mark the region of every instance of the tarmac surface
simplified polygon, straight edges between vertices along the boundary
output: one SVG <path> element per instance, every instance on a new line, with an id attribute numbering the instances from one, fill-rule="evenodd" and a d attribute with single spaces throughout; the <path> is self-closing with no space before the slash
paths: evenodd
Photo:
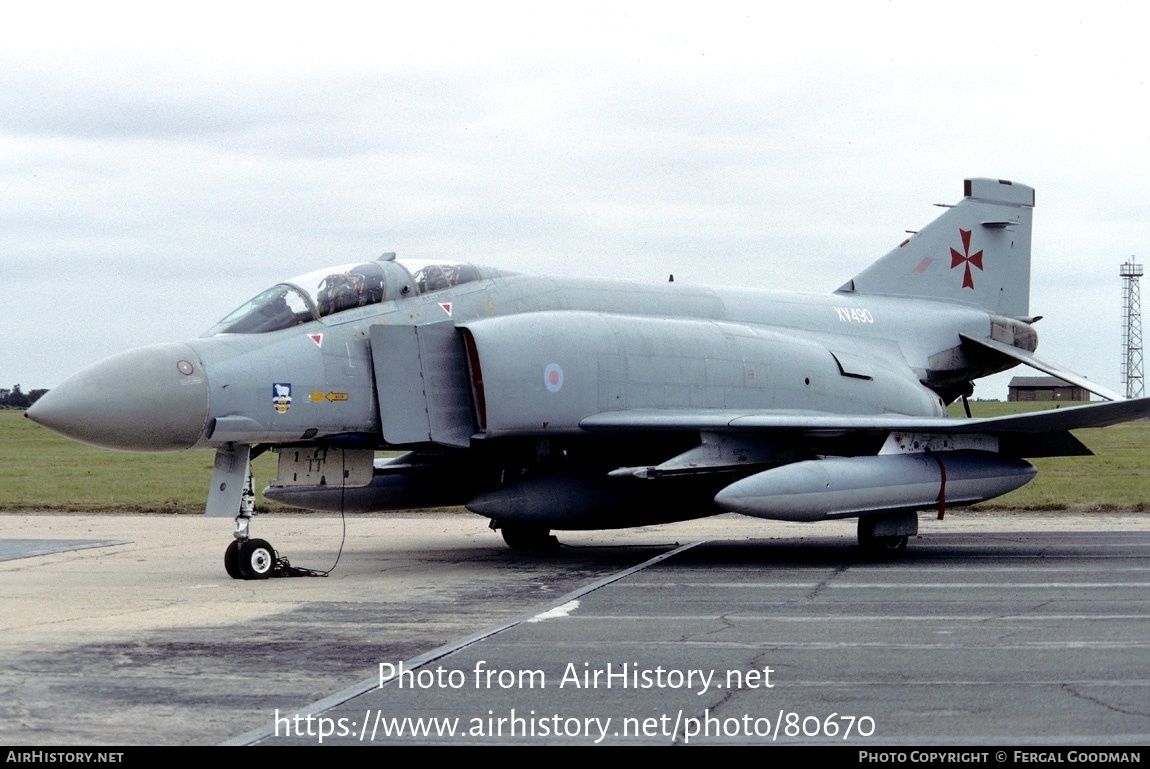
<path id="1" fill-rule="evenodd" d="M 232 521 L 191 516 L 0 514 L 0 742 L 10 745 L 320 744 L 388 744 L 637 744 L 828 743 L 848 745 L 995 744 L 1117 745 L 1150 743 L 1150 515 L 978 514 L 957 510 L 940 523 L 925 514 L 904 558 L 870 561 L 854 547 L 854 522 L 790 525 L 731 516 L 613 532 L 561 533 L 565 547 L 551 555 L 511 553 L 480 517 L 463 514 L 349 516 L 344 551 L 332 576 L 247 582 L 228 579 L 221 564 Z M 252 534 L 268 540 L 297 566 L 326 570 L 335 561 L 344 527 L 337 515 L 258 516 Z"/>

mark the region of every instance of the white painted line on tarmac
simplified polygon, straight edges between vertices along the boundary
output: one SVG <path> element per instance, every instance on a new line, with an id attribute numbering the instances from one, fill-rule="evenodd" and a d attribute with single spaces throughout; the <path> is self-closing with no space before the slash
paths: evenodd
<path id="1" fill-rule="evenodd" d="M 399 667 L 405 672 L 412 671 L 462 649 L 563 607 L 597 590 L 702 544 L 703 540 L 684 545 L 630 568 L 588 584 L 553 601 L 504 623 L 487 628 L 464 638 L 437 648 L 402 662 Z M 369 691 L 380 688 L 381 682 L 377 675 L 360 683 L 306 706 L 294 712 L 280 717 L 293 723 L 296 717 L 306 720 L 308 716 L 317 716 Z M 221 746 L 244 746 L 256 744 L 275 735 L 276 725 L 274 721 L 267 725 L 245 733 L 222 743 Z"/>

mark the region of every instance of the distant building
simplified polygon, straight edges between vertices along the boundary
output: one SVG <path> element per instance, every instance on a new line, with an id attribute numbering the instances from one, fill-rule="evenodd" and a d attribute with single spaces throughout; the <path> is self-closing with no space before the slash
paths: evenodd
<path id="1" fill-rule="evenodd" d="M 1008 384 L 1008 401 L 1018 401 L 1022 402 L 1033 401 L 1090 401 L 1090 393 L 1086 390 L 1058 378 L 1057 377 L 1014 377 Z"/>

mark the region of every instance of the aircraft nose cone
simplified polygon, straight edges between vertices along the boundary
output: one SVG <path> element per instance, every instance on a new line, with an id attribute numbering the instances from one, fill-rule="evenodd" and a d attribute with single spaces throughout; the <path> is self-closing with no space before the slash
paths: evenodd
<path id="1" fill-rule="evenodd" d="M 208 415 L 208 384 L 200 358 L 188 344 L 162 344 L 142 348 L 110 358 L 78 373 L 44 395 L 26 413 L 27 417 L 52 430 L 75 440 L 107 448 L 136 451 L 172 451 L 190 448 L 200 440 Z"/>

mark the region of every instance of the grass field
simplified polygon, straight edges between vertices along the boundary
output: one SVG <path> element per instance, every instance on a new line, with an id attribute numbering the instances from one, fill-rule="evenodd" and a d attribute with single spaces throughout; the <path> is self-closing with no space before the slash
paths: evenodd
<path id="1" fill-rule="evenodd" d="M 159 454 L 135 454 L 94 448 L 65 439 L 23 418 L 23 411 L 0 409 L 0 511 L 119 511 L 202 513 L 213 462 L 211 450 Z M 1021 489 L 977 508 L 988 509 L 1100 511 L 1150 511 L 1150 422 L 1139 421 L 1106 428 L 1079 431 L 1075 434 L 1096 453 L 1096 457 L 1033 459 L 1039 470 L 1038 478 Z M 973 402 L 974 416 L 991 416 L 1043 408 L 1042 404 Z M 254 461 L 257 492 L 275 475 L 275 454 L 266 453 Z M 260 510 L 288 509 L 258 497 L 257 504 Z"/>
<path id="2" fill-rule="evenodd" d="M 23 418 L 23 411 L 0 409 L 0 510 L 93 511 L 137 511 L 141 512 L 202 513 L 213 466 L 214 453 L 210 451 L 192 451 L 157 454 L 148 454 L 112 451 L 84 445 L 62 437 Z M 255 465 L 257 493 L 275 473 L 276 457 L 270 453 L 257 458 Z M 261 509 L 286 509 L 260 497 L 257 502 Z"/>
<path id="3" fill-rule="evenodd" d="M 975 507 L 975 509 L 1065 510 L 1078 511 L 1150 511 L 1150 421 L 1135 421 L 1109 427 L 1074 431 L 1074 435 L 1095 453 L 1095 457 L 1053 457 L 1028 460 L 1038 468 L 1038 476 L 1030 483 L 1015 492 Z M 989 417 L 1052 408 L 1052 403 L 971 402 L 972 416 Z M 961 404 L 951 406 L 951 415 L 963 415 Z"/>

